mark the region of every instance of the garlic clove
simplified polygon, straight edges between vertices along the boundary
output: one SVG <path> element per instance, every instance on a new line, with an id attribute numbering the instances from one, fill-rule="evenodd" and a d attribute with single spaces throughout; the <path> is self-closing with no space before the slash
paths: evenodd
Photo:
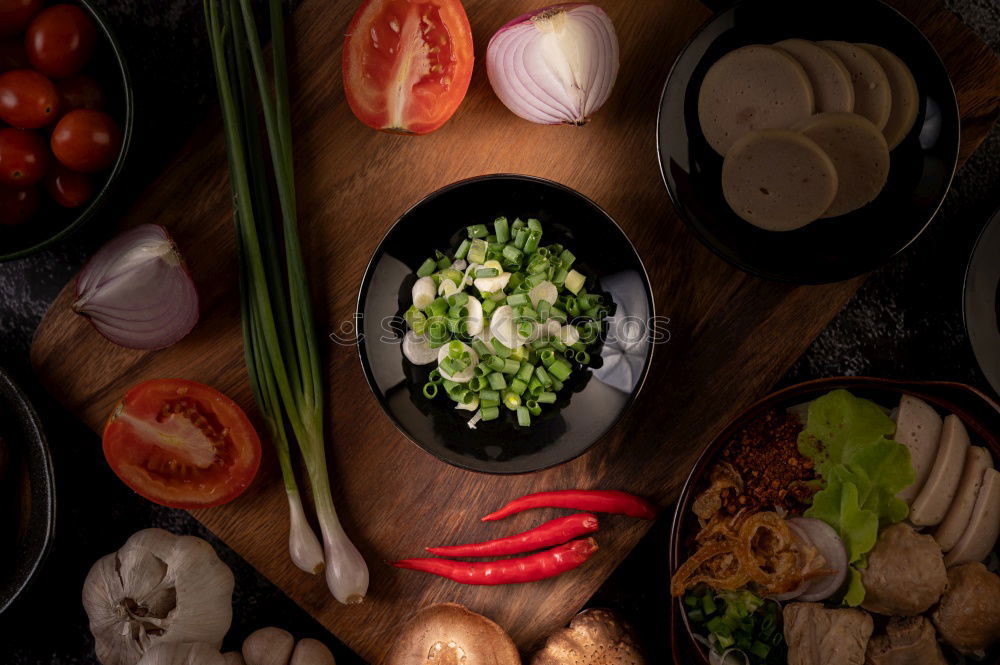
<path id="1" fill-rule="evenodd" d="M 299 641 L 292 655 L 289 665 L 335 665 L 335 660 L 331 652 L 323 643 L 311 638 L 307 638 Z"/>
<path id="2" fill-rule="evenodd" d="M 226 665 L 246 665 L 246 664 L 240 651 L 234 651 L 232 652 L 228 652 L 223 655 Z"/>
<path id="3" fill-rule="evenodd" d="M 204 643 L 218 650 L 231 622 L 234 579 L 232 573 L 206 541 L 192 536 L 177 536 L 160 529 L 147 529 L 138 532 L 128 539 L 120 550 L 97 561 L 91 569 L 84 584 L 82 601 L 94 636 L 97 659 L 104 665 L 136 665 L 146 652 L 161 643 Z"/>
<path id="4" fill-rule="evenodd" d="M 288 665 L 295 643 L 294 637 L 288 632 L 276 627 L 267 627 L 258 630 L 248 636 L 242 645 L 242 653 L 246 665 Z"/>

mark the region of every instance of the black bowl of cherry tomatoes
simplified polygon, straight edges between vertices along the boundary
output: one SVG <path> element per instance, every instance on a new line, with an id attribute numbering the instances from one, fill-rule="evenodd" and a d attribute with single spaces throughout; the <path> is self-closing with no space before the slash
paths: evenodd
<path id="1" fill-rule="evenodd" d="M 133 104 L 131 83 L 121 49 L 106 23 L 87 0 L 54 1 L 36 0 L 0 0 L 0 261 L 27 256 L 69 235 L 93 217 L 108 195 L 124 165 L 132 132 Z"/>

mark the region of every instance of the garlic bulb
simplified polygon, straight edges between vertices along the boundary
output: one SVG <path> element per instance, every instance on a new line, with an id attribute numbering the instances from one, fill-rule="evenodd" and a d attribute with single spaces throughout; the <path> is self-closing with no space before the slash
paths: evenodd
<path id="1" fill-rule="evenodd" d="M 164 642 L 152 647 L 139 661 L 137 665 L 227 665 L 227 661 L 216 648 L 204 643 L 168 643 Z"/>
<path id="2" fill-rule="evenodd" d="M 94 564 L 84 583 L 83 602 L 94 638 L 97 658 L 104 665 L 136 665 L 147 651 L 161 643 L 204 643 L 218 650 L 231 623 L 234 580 L 232 573 L 206 541 L 192 536 L 177 536 L 160 529 L 147 529 L 135 533 L 118 552 L 105 556 Z"/>

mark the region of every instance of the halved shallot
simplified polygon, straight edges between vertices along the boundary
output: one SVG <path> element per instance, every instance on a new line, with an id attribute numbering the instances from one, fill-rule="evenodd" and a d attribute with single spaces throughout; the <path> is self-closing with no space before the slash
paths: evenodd
<path id="1" fill-rule="evenodd" d="M 142 350 L 161 349 L 172 345 L 188 334 L 197 322 L 199 314 L 199 301 L 197 292 L 183 260 L 167 230 L 156 224 L 142 224 L 122 233 L 103 246 L 87 263 L 78 275 L 73 310 L 90 320 L 96 329 L 109 340 L 124 347 Z"/>

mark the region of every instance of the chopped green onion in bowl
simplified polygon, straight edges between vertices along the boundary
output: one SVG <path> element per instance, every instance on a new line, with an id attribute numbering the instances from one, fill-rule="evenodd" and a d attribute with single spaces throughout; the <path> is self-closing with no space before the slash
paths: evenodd
<path id="1" fill-rule="evenodd" d="M 519 427 L 528 427 L 554 405 L 572 375 L 582 372 L 596 358 L 603 319 L 612 313 L 614 304 L 591 283 L 589 291 L 586 276 L 573 267 L 578 257 L 560 244 L 543 245 L 544 230 L 539 220 L 499 217 L 490 224 L 474 224 L 466 227 L 466 237 L 449 253 L 437 250 L 417 267 L 409 306 L 402 315 L 408 329 L 402 354 L 414 365 L 437 365 L 420 391 L 427 400 L 450 398 L 457 409 L 470 412 L 469 427 L 474 429 L 478 423 L 502 419 Z"/>

